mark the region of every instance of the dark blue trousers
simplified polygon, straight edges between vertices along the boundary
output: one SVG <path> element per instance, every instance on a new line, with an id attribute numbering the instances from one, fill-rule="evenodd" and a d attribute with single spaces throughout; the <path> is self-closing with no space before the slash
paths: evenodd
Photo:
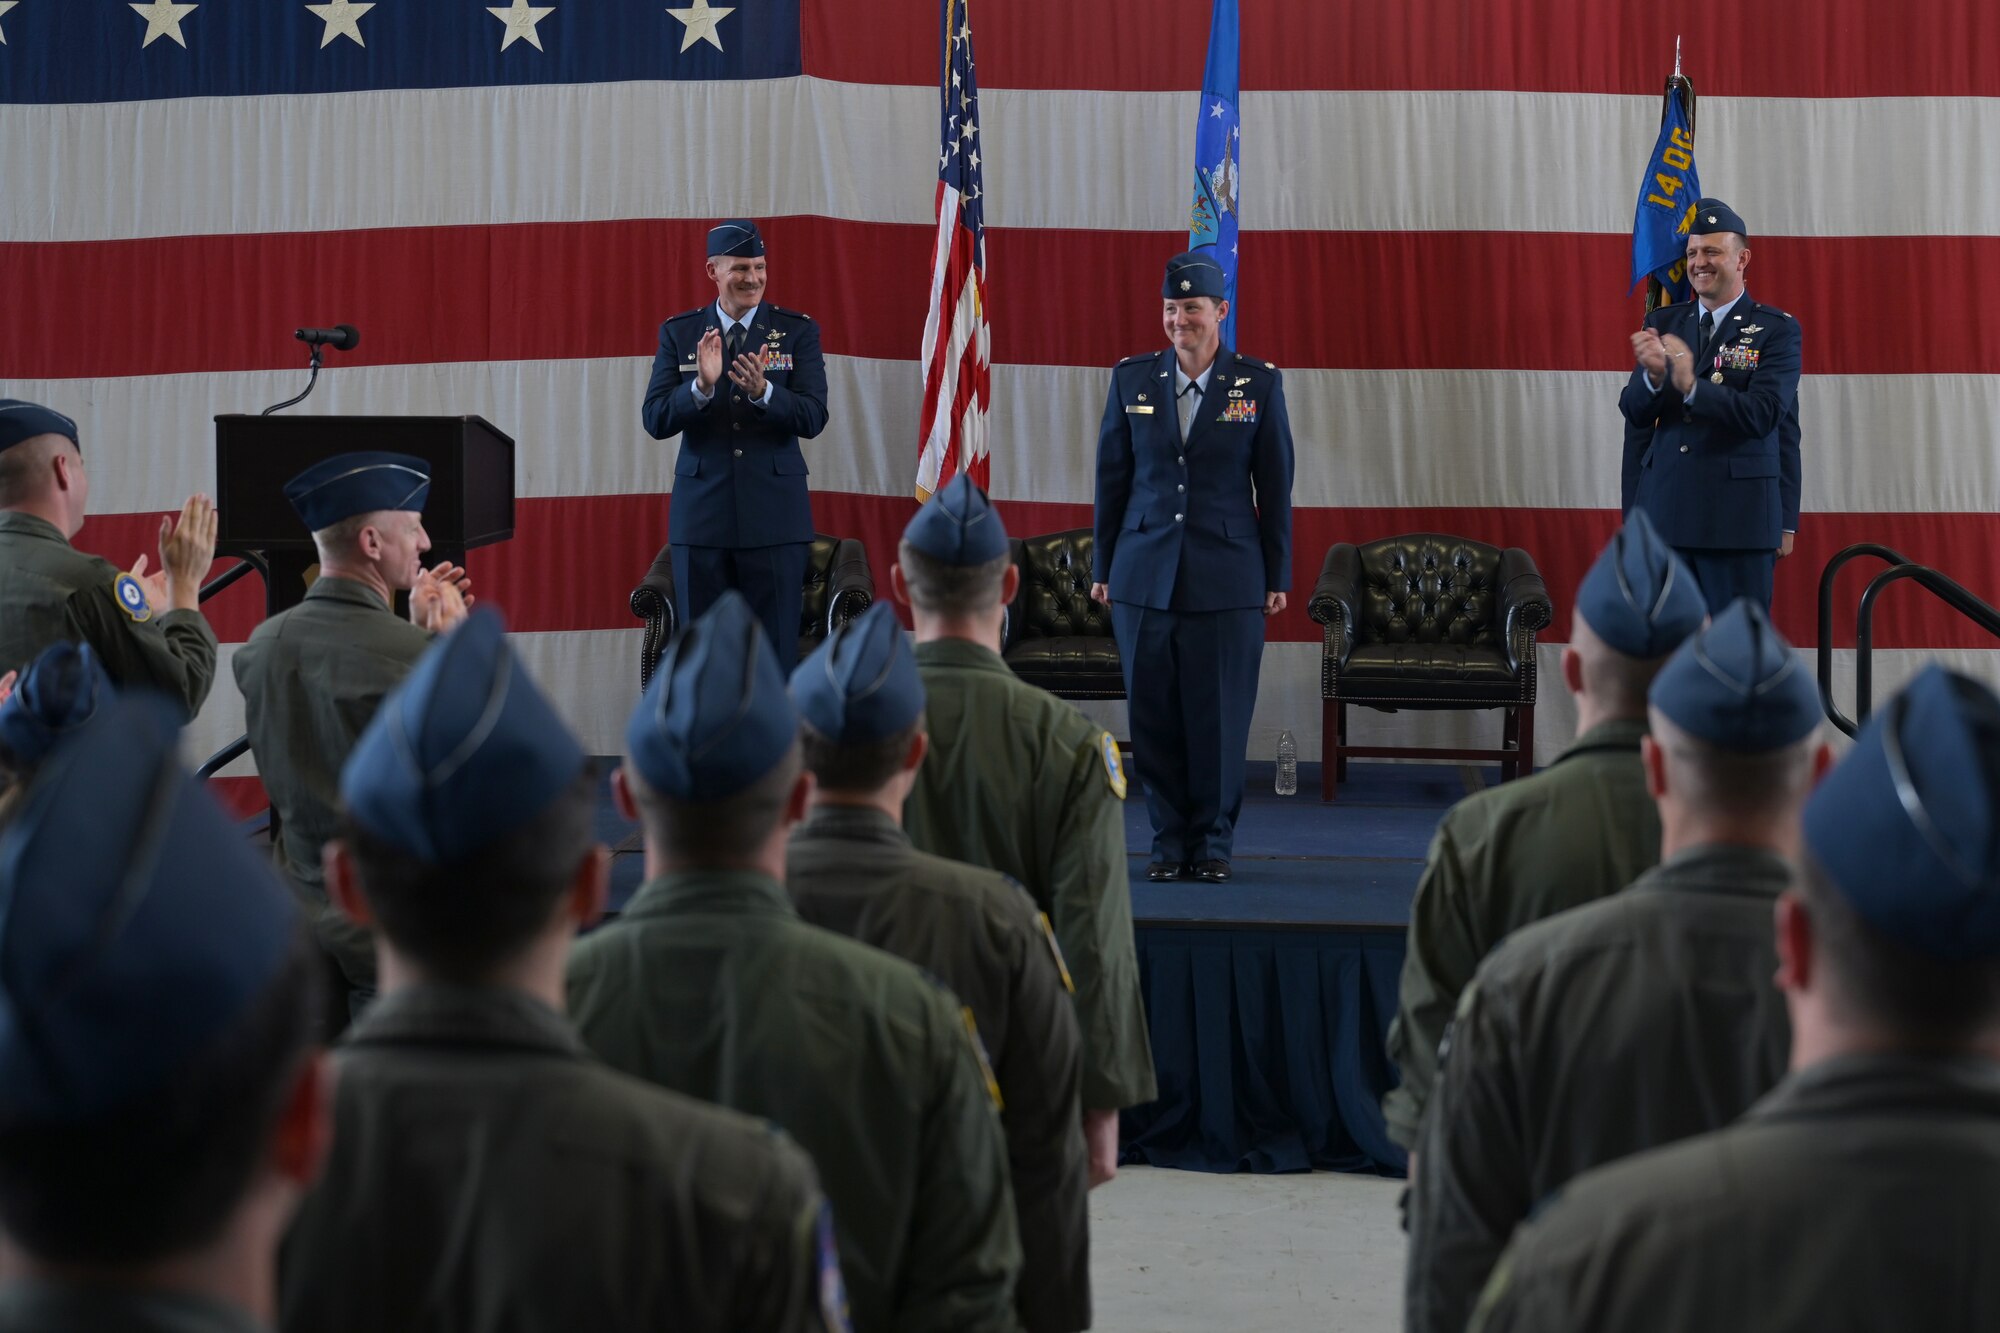
<path id="1" fill-rule="evenodd" d="M 1740 597 L 1756 601 L 1766 612 L 1771 608 L 1776 551 L 1675 548 L 1676 552 L 1688 565 L 1702 591 L 1711 616 L 1718 614 Z"/>
<path id="2" fill-rule="evenodd" d="M 1152 859 L 1177 864 L 1231 858 L 1234 827 L 1242 805 L 1247 735 L 1257 693 L 1264 643 L 1264 615 L 1256 608 L 1201 612 L 1175 611 L 1113 603 L 1113 621 L 1128 696 L 1135 772 L 1143 785 L 1153 832 Z"/>
<path id="3" fill-rule="evenodd" d="M 729 588 L 741 593 L 761 620 L 786 672 L 796 664 L 801 632 L 803 580 L 811 544 L 802 542 L 751 548 L 724 548 L 675 544 L 672 548 L 676 599 L 682 626 L 693 622 Z"/>

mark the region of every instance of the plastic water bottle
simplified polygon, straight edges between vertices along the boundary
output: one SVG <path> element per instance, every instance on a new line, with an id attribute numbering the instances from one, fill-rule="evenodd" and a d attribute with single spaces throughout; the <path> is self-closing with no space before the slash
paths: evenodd
<path id="1" fill-rule="evenodd" d="M 1277 741 L 1275 793 L 1281 796 L 1291 796 L 1297 793 L 1297 747 L 1295 737 L 1289 729 L 1283 729 Z"/>

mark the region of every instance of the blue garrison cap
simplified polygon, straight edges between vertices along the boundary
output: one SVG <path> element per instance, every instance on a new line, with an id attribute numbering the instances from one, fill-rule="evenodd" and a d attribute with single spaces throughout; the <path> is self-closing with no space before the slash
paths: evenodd
<path id="1" fill-rule="evenodd" d="M 429 463 L 411 455 L 377 451 L 340 454 L 313 465 L 284 484 L 284 493 L 310 532 L 318 532 L 354 515 L 387 510 L 423 511 L 431 481 Z"/>
<path id="2" fill-rule="evenodd" d="M 1881 933 L 1927 955 L 1955 961 L 2000 960 L 2000 727 L 2000 697 L 1978 680 L 1932 665 L 1866 722 L 1848 753 L 1815 790 L 1803 813 L 1805 843 L 1834 886 L 1863 920 Z"/>
<path id="3" fill-rule="evenodd" d="M 1226 275 L 1212 254 L 1199 251 L 1191 251 L 1174 256 L 1166 265 L 1162 294 L 1164 298 L 1177 299 L 1200 296 L 1223 300 L 1227 295 Z"/>
<path id="4" fill-rule="evenodd" d="M 1008 553 L 1008 536 L 998 514 L 983 491 L 962 472 L 924 503 L 906 526 L 902 539 L 919 551 L 951 566 L 981 565 Z"/>
<path id="5" fill-rule="evenodd" d="M 1619 653 L 1644 661 L 1665 656 L 1679 646 L 1706 618 L 1706 601 L 1685 562 L 1662 540 L 1643 510 L 1635 508 L 1583 578 L 1577 593 L 1576 608 L 1598 638 Z"/>
<path id="6" fill-rule="evenodd" d="M 1729 205 L 1716 198 L 1703 198 L 1698 201 L 1689 231 L 1691 235 L 1704 235 L 1714 233 L 1736 233 L 1748 240 L 1749 234 L 1747 226 L 1742 219 Z"/>
<path id="7" fill-rule="evenodd" d="M 822 736 L 840 744 L 864 744 L 885 740 L 908 730 L 924 708 L 925 693 L 909 640 L 888 603 L 875 601 L 862 616 L 835 629 L 831 637 L 794 670 L 791 693 L 803 720 Z"/>
<path id="8" fill-rule="evenodd" d="M 731 219 L 722 222 L 709 230 L 707 238 L 707 256 L 712 257 L 724 256 L 751 258 L 766 255 L 765 246 L 756 222 L 746 219 Z"/>
<path id="9" fill-rule="evenodd" d="M 352 818 L 374 836 L 433 866 L 458 863 L 539 814 L 583 772 L 588 758 L 507 644 L 500 615 L 483 606 L 428 649 L 404 682 L 385 699 L 348 758 L 341 775 L 341 797 Z"/>
<path id="10" fill-rule="evenodd" d="M 648 786 L 665 796 L 681 801 L 706 802 L 736 795 L 770 773 L 796 743 L 799 715 L 787 690 L 785 676 L 760 622 L 739 593 L 728 591 L 671 642 L 626 731 L 629 758 Z"/>
<path id="11" fill-rule="evenodd" d="M 175 758 L 177 731 L 157 701 L 130 695 L 108 701 L 92 724 L 51 755 L 0 842 L 0 1120 L 71 1124 L 105 1115 L 158 1086 L 236 1024 L 273 981 L 295 944 L 299 910 L 271 867 Z"/>
<path id="12" fill-rule="evenodd" d="M 1798 654 L 1773 626 L 1760 604 L 1741 597 L 1683 643 L 1656 676 L 1649 692 L 1649 703 L 1681 730 L 1720 749 L 1742 753 L 1769 752 L 1805 739 L 1818 727 L 1821 703 L 1817 688 Z"/>
<path id="13" fill-rule="evenodd" d="M 18 399 L 0 399 L 0 451 L 30 439 L 49 434 L 64 435 L 80 447 L 79 432 L 74 420 L 49 408 Z"/>
<path id="14" fill-rule="evenodd" d="M 0 705 L 0 754 L 19 769 L 38 766 L 57 744 L 80 729 L 111 694 L 111 686 L 91 647 L 60 640 L 48 648 L 22 671 L 11 694 Z"/>

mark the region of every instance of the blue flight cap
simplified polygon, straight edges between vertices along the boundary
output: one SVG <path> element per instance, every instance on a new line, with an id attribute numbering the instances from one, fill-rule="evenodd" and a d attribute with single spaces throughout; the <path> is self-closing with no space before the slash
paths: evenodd
<path id="1" fill-rule="evenodd" d="M 1716 198 L 1704 198 L 1697 201 L 1694 217 L 1689 229 L 1690 235 L 1704 235 L 1714 233 L 1736 233 L 1747 240 L 1749 236 L 1747 226 L 1742 219 L 1729 205 Z"/>
<path id="2" fill-rule="evenodd" d="M 340 454 L 314 464 L 287 482 L 282 490 L 310 532 L 318 532 L 355 515 L 386 510 L 423 511 L 431 481 L 429 464 L 419 457 L 389 452 L 372 451 Z"/>
<path id="3" fill-rule="evenodd" d="M 799 715 L 787 691 L 785 676 L 760 622 L 740 594 L 730 590 L 670 643 L 626 730 L 630 760 L 647 785 L 660 794 L 680 801 L 707 802 L 738 794 L 771 772 L 796 743 Z"/>
<path id="4" fill-rule="evenodd" d="M 157 701 L 130 695 L 108 701 L 93 724 L 51 755 L 0 841 L 0 1120 L 46 1124 L 84 1122 L 112 1113 L 159 1085 L 240 1021 L 272 983 L 296 945 L 299 909 L 275 872 L 213 800 L 176 762 L 177 732 Z"/>
<path id="5" fill-rule="evenodd" d="M 79 432 L 74 420 L 51 409 L 22 400 L 8 398 L 0 400 L 0 451 L 34 438 L 50 434 L 65 436 L 80 447 Z"/>
<path id="6" fill-rule="evenodd" d="M 1649 691 L 1649 703 L 1676 726 L 1697 739 L 1733 753 L 1762 753 L 1782 748 L 1809 737 L 1819 725 L 1821 703 L 1818 691 L 1796 650 L 1774 629 L 1760 604 L 1741 597 L 1683 643 L 1657 675 Z"/>
<path id="7" fill-rule="evenodd" d="M 11 694 L 0 705 L 0 753 L 18 769 L 37 767 L 57 743 L 83 726 L 113 691 L 91 647 L 58 640 L 22 671 Z"/>
<path id="8" fill-rule="evenodd" d="M 428 649 L 402 684 L 384 700 L 352 751 L 341 773 L 340 794 L 351 817 L 371 834 L 428 865 L 455 865 L 538 815 L 582 773 L 588 761 L 583 750 L 508 646 L 500 614 L 482 606 Z"/>
<path id="9" fill-rule="evenodd" d="M 1832 885 L 1873 929 L 1924 954 L 1952 961 L 2000 960 L 2000 729 L 2000 696 L 1973 678 L 1931 665 L 1901 693 L 1868 719 L 1848 753 L 1818 786 L 1804 810 L 1804 842 Z"/>
<path id="10" fill-rule="evenodd" d="M 822 736 L 839 744 L 868 744 L 903 734 L 915 721 L 925 705 L 925 692 L 909 640 L 888 602 L 874 602 L 862 616 L 835 629 L 830 638 L 800 664 L 792 675 L 791 692 L 803 720 Z"/>
<path id="11" fill-rule="evenodd" d="M 902 539 L 917 550 L 950 566 L 969 566 L 986 563 L 1008 553 L 1008 534 L 985 492 L 961 472 L 923 504 L 905 528 Z"/>
<path id="12" fill-rule="evenodd" d="M 722 256 L 751 258 L 764 256 L 766 252 L 764 243 L 756 223 L 748 219 L 731 219 L 722 222 L 709 230 L 707 238 L 707 255 L 712 258 Z"/>
<path id="13" fill-rule="evenodd" d="M 1576 596 L 1576 609 L 1599 639 L 1617 652 L 1636 659 L 1649 660 L 1668 655 L 1701 625 L 1707 614 L 1705 600 L 1689 568 L 1663 540 L 1643 510 L 1634 508 L 1582 580 Z"/>
<path id="14" fill-rule="evenodd" d="M 1190 251 L 1174 256 L 1166 265 L 1162 294 L 1166 299 L 1181 299 L 1191 297 L 1209 297 L 1219 301 L 1227 297 L 1226 275 L 1211 253 Z"/>

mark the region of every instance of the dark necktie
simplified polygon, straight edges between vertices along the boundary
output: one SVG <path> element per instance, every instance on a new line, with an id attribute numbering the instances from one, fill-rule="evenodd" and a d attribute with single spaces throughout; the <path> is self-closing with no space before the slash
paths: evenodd
<path id="1" fill-rule="evenodd" d="M 730 327 L 725 339 L 725 374 L 733 369 L 736 358 L 741 354 L 744 341 L 744 331 L 741 323 Z"/>
<path id="2" fill-rule="evenodd" d="M 1700 344 L 1696 356 L 1696 369 L 1698 374 L 1700 362 L 1707 357 L 1714 327 L 1713 315 L 1705 309 L 1701 312 L 1699 327 Z"/>
<path id="3" fill-rule="evenodd" d="M 1191 431 L 1194 415 L 1199 409 L 1200 387 L 1197 381 L 1190 380 L 1181 391 L 1176 406 L 1184 440 Z"/>

